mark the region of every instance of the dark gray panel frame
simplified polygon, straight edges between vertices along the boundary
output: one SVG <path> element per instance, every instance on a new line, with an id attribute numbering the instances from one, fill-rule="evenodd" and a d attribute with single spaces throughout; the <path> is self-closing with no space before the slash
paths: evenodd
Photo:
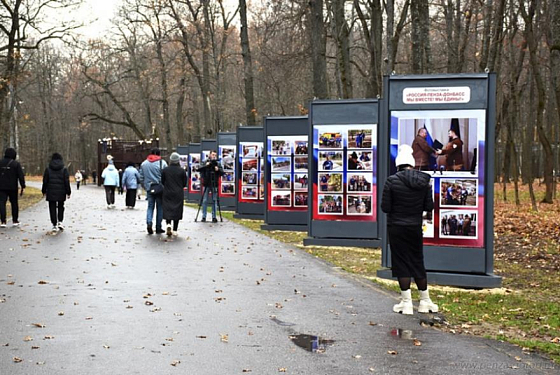
<path id="1" fill-rule="evenodd" d="M 217 138 L 217 147 L 219 152 L 219 146 L 232 146 L 236 148 L 235 153 L 237 162 L 237 155 L 238 149 L 236 145 L 236 133 L 232 132 L 219 132 Z M 237 194 L 238 190 L 236 185 L 235 190 L 235 196 L 231 197 L 223 197 L 225 196 L 220 197 L 220 201 L 222 209 L 228 211 L 234 211 L 236 206 Z M 221 155 L 218 156 L 221 158 Z"/>
<path id="2" fill-rule="evenodd" d="M 292 136 L 305 135 L 309 138 L 309 123 L 308 116 L 294 116 L 290 117 L 266 117 L 263 119 L 264 129 L 264 146 L 263 151 L 265 164 L 265 211 L 264 222 L 269 225 L 262 228 L 269 228 L 272 230 L 293 230 L 294 226 L 300 226 L 305 229 L 296 229 L 306 231 L 308 223 L 308 211 L 273 211 L 266 208 L 269 207 L 268 188 L 271 184 L 269 167 L 268 162 L 268 136 Z M 310 154 L 308 153 L 308 159 Z"/>
<path id="3" fill-rule="evenodd" d="M 237 189 L 240 185 L 241 173 L 241 166 L 239 160 L 239 148 L 240 142 L 262 142 L 264 147 L 265 140 L 264 139 L 264 131 L 263 127 L 251 126 L 241 126 L 237 128 L 236 136 L 236 161 L 237 165 L 235 173 L 236 173 L 236 179 Z M 236 213 L 235 217 L 244 218 L 264 219 L 265 208 L 264 201 L 252 203 L 244 202 L 239 201 L 240 194 L 238 192 L 236 203 Z"/>
<path id="4" fill-rule="evenodd" d="M 485 205 L 484 210 L 485 219 L 484 230 L 484 248 L 473 248 L 438 246 L 424 246 L 425 265 L 432 279 L 428 281 L 438 284 L 477 287 L 500 287 L 502 278 L 493 274 L 493 201 L 494 189 L 493 182 L 495 170 L 493 161 L 496 109 L 496 74 L 460 74 L 458 75 L 410 76 L 395 76 L 385 77 L 384 82 L 385 91 L 390 99 L 385 104 L 383 110 L 384 131 L 388 133 L 382 135 L 387 146 L 382 157 L 385 161 L 378 173 L 378 186 L 383 186 L 388 176 L 390 159 L 389 153 L 390 133 L 390 113 L 394 110 L 404 111 L 433 110 L 456 110 L 479 109 L 486 110 L 486 124 L 484 166 Z M 471 88 L 471 99 L 470 103 L 438 104 L 404 104 L 402 100 L 402 93 L 405 87 L 453 87 L 456 86 L 466 86 Z M 381 227 L 382 247 L 382 266 L 391 268 L 390 249 L 388 242 L 386 226 L 386 215 L 382 213 L 383 223 Z M 390 270 L 380 270 L 377 275 L 381 277 L 390 277 Z"/>
<path id="5" fill-rule="evenodd" d="M 386 146 L 380 137 L 382 125 L 380 121 L 381 100 L 375 99 L 362 99 L 358 100 L 319 100 L 311 102 L 309 119 L 310 153 L 309 174 L 310 178 L 309 189 L 309 196 L 313 199 L 313 181 L 311 177 L 317 174 L 315 163 L 311 156 L 313 149 L 313 125 L 337 125 L 360 124 L 377 124 L 377 173 L 379 173 L 381 160 L 379 155 L 383 155 Z M 308 234 L 311 238 L 303 242 L 310 245 L 314 243 L 313 239 L 331 240 L 329 244 L 334 245 L 346 246 L 346 240 L 353 239 L 370 240 L 369 244 L 379 244 L 380 193 L 379 178 L 377 175 L 377 222 L 314 220 L 311 204 L 308 212 L 309 228 Z"/>
<path id="6" fill-rule="evenodd" d="M 188 202 L 191 203 L 196 203 L 198 204 L 200 202 L 201 194 L 200 192 L 189 192 L 188 197 Z M 189 143 L 189 153 L 201 153 L 201 144 L 199 143 Z M 190 165 L 190 161 L 189 163 L 189 174 L 188 172 L 189 185 L 190 187 L 191 172 Z"/>
<path id="7" fill-rule="evenodd" d="M 188 158 L 189 150 L 189 145 L 178 145 L 176 149 L 178 154 L 183 155 L 187 155 Z M 187 179 L 187 189 L 184 190 L 184 200 L 187 201 L 189 200 L 188 179 L 187 177 Z M 187 163 L 187 176 L 189 175 L 190 167 L 189 163 L 188 165 Z"/>

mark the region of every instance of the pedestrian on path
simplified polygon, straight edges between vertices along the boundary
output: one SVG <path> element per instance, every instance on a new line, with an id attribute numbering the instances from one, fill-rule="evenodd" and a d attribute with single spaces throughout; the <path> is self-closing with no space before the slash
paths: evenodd
<path id="1" fill-rule="evenodd" d="M 125 202 L 126 208 L 134 209 L 136 200 L 136 195 L 138 187 L 140 180 L 140 175 L 138 171 L 135 167 L 134 163 L 128 162 L 122 178 L 122 186 L 126 191 Z"/>
<path id="2" fill-rule="evenodd" d="M 83 176 L 80 170 L 77 170 L 74 177 L 75 179 L 76 184 L 76 188 L 78 191 L 80 187 L 80 183 L 82 182 L 83 179 Z"/>
<path id="3" fill-rule="evenodd" d="M 148 204 L 146 220 L 148 234 L 153 234 L 153 214 L 155 208 L 156 210 L 156 233 L 159 234 L 164 233 L 162 226 L 163 215 L 162 206 L 161 172 L 167 167 L 167 163 L 161 158 L 161 154 L 158 148 L 151 149 L 151 151 L 146 160 L 141 164 L 140 173 L 142 183 L 147 195 Z"/>
<path id="4" fill-rule="evenodd" d="M 118 169 L 119 179 L 119 184 L 118 193 L 119 195 L 123 195 L 124 193 L 124 187 L 122 183 L 122 179 L 123 179 L 124 172 L 122 169 Z"/>
<path id="5" fill-rule="evenodd" d="M 104 180 L 103 184 L 105 189 L 107 206 L 108 209 L 115 208 L 115 189 L 120 186 L 120 182 L 119 173 L 114 164 L 113 158 L 110 154 L 107 158 L 108 160 L 108 165 L 103 171 L 101 176 Z"/>
<path id="6" fill-rule="evenodd" d="M 12 213 L 12 220 L 13 226 L 19 226 L 18 184 L 18 181 L 21 188 L 20 195 L 23 195 L 25 187 L 25 180 L 22 168 L 19 162 L 15 160 L 17 156 L 16 150 L 12 148 L 7 148 L 5 151 L 4 157 L 0 162 L 0 227 L 5 228 L 7 224 L 7 214 L 6 205 L 8 200 L 10 201 Z"/>
<path id="7" fill-rule="evenodd" d="M 217 152 L 213 150 L 209 153 L 209 157 L 204 166 L 198 169 L 202 172 L 202 184 L 204 188 L 203 192 L 202 213 L 202 222 L 206 222 L 207 210 L 207 206 L 209 197 L 209 193 L 211 193 L 212 205 L 212 222 L 217 222 L 216 211 L 217 211 L 218 189 L 218 185 L 219 177 L 223 176 L 224 172 L 221 164 L 217 159 Z"/>
<path id="8" fill-rule="evenodd" d="M 410 286 L 413 277 L 420 293 L 420 302 L 418 311 L 422 313 L 437 312 L 439 307 L 432 302 L 429 296 L 426 271 L 424 266 L 422 225 L 424 211 L 431 213 L 434 207 L 430 182 L 430 175 L 414 169 L 415 165 L 412 148 L 407 145 L 401 145 L 396 159 L 397 173 L 389 177 L 384 185 L 381 208 L 387 215 L 387 225 L 391 252 L 392 276 L 397 278 L 401 291 L 401 302 L 393 307 L 394 312 L 410 315 L 413 314 L 413 307 Z"/>
<path id="9" fill-rule="evenodd" d="M 69 178 L 69 172 L 64 166 L 63 157 L 58 153 L 54 153 L 49 164 L 44 173 L 43 178 L 42 192 L 49 204 L 50 219 L 53 226 L 52 229 L 53 233 L 64 230 L 63 224 L 65 207 L 64 206 L 66 199 L 70 199 L 71 193 L 71 188 Z"/>
<path id="10" fill-rule="evenodd" d="M 184 189 L 187 184 L 187 178 L 185 170 L 179 165 L 180 155 L 175 152 L 170 155 L 170 166 L 162 171 L 162 183 L 164 187 L 163 194 L 163 217 L 166 221 L 166 232 L 167 236 L 177 236 L 177 233 L 179 222 L 183 218 L 184 196 Z"/>

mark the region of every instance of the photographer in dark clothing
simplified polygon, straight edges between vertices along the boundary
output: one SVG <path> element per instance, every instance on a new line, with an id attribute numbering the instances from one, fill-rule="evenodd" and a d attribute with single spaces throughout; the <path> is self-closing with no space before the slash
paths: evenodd
<path id="1" fill-rule="evenodd" d="M 202 211 L 202 222 L 206 222 L 208 197 L 210 191 L 212 195 L 212 222 L 217 222 L 216 214 L 217 208 L 217 199 L 219 178 L 224 175 L 223 169 L 217 158 L 217 152 L 213 150 L 210 153 L 209 157 L 205 162 L 203 167 L 199 168 L 200 173 L 201 171 L 202 184 L 204 188 L 203 194 Z"/>
<path id="2" fill-rule="evenodd" d="M 413 277 L 420 293 L 420 303 L 418 311 L 422 313 L 437 312 L 439 307 L 432 302 L 429 296 L 426 271 L 424 266 L 423 247 L 423 235 L 422 228 L 424 211 L 431 213 L 434 207 L 431 184 L 429 175 L 414 169 L 415 161 L 412 148 L 407 145 L 401 145 L 396 159 L 397 173 L 389 177 L 384 185 L 381 208 L 387 215 L 387 226 L 391 250 L 392 276 L 397 278 L 401 291 L 401 302 L 393 307 L 394 312 L 410 315 L 413 314 L 413 307 L 410 286 Z"/>
<path id="3" fill-rule="evenodd" d="M 11 205 L 13 226 L 19 226 L 19 222 L 18 218 L 19 214 L 18 195 L 18 181 L 21 188 L 20 196 L 21 194 L 22 196 L 25 188 L 25 181 L 22 168 L 19 162 L 15 160 L 17 156 L 16 150 L 12 148 L 7 148 L 5 152 L 4 159 L 0 160 L 0 227 L 6 227 L 7 221 L 7 213 L 6 206 L 8 199 Z"/>

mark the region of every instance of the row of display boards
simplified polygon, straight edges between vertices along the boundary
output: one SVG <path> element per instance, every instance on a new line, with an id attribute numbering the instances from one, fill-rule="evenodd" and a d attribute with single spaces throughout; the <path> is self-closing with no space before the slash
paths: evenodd
<path id="1" fill-rule="evenodd" d="M 211 150 L 216 150 L 225 171 L 219 182 L 219 197 L 222 210 L 235 210 L 235 217 L 264 219 L 263 230 L 308 231 L 303 245 L 382 247 L 382 270 L 377 273 L 381 277 L 390 278 L 391 257 L 385 216 L 380 209 L 382 190 L 387 177 L 396 172 L 395 159 L 399 145 L 418 143 L 420 137 L 435 150 L 445 150 L 440 153 L 432 152 L 415 162 L 430 175 L 435 206 L 433 212 L 425 213 L 423 223 L 425 263 L 431 283 L 470 287 L 499 287 L 502 279 L 493 274 L 493 164 L 495 117 L 495 76 L 490 74 L 428 76 L 389 76 L 385 82 L 385 99 L 341 100 L 316 100 L 310 103 L 309 117 L 265 117 L 262 127 L 240 126 L 235 133 L 218 133 L 217 139 L 177 147 L 182 163 L 190 178 L 185 200 L 200 204 L 202 189 L 198 167 L 205 162 Z"/>

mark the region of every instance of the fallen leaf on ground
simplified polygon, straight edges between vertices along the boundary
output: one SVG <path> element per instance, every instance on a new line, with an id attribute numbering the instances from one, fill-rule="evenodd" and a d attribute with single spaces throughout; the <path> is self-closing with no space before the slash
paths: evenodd
<path id="1" fill-rule="evenodd" d="M 379 323 L 377 323 L 370 321 L 368 324 L 371 326 L 375 326 Z"/>
<path id="2" fill-rule="evenodd" d="M 148 300 L 146 302 L 145 300 L 145 305 L 151 306 L 152 304 L 153 306 L 153 302 L 152 302 Z"/>
<path id="3" fill-rule="evenodd" d="M 252 372 L 252 370 L 248 369 L 243 369 L 242 372 L 245 373 Z"/>
<path id="4" fill-rule="evenodd" d="M 27 342 L 32 341 L 33 341 L 33 338 L 31 336 L 28 336 L 24 337 L 23 341 Z"/>
<path id="5" fill-rule="evenodd" d="M 223 334 L 219 335 L 221 336 L 221 341 L 227 343 L 229 339 L 228 334 Z"/>
<path id="6" fill-rule="evenodd" d="M 176 366 L 181 363 L 179 360 L 175 360 L 171 362 L 171 365 L 175 367 Z"/>
<path id="7" fill-rule="evenodd" d="M 560 337 L 556 337 L 552 339 L 551 340 L 552 343 L 556 343 L 556 344 L 560 343 Z"/>
<path id="8" fill-rule="evenodd" d="M 398 353 L 398 352 L 394 350 L 391 350 L 387 351 L 387 353 L 393 355 L 397 355 Z"/>
<path id="9" fill-rule="evenodd" d="M 31 325 L 41 328 L 45 328 L 45 325 L 41 323 L 34 323 Z"/>
<path id="10" fill-rule="evenodd" d="M 108 349 L 111 347 L 107 345 L 103 345 L 103 348 Z"/>
<path id="11" fill-rule="evenodd" d="M 18 357 L 13 357 L 13 361 L 16 363 L 19 363 L 23 361 L 24 360 Z"/>
<path id="12" fill-rule="evenodd" d="M 196 336 L 196 338 L 202 339 L 206 339 L 208 337 L 206 336 Z"/>
<path id="13" fill-rule="evenodd" d="M 38 283 L 38 284 L 43 285 L 50 283 L 48 281 L 40 280 Z"/>
<path id="14" fill-rule="evenodd" d="M 279 368 L 279 372 L 287 372 L 287 369 L 285 368 Z"/>
<path id="15" fill-rule="evenodd" d="M 54 336 L 49 335 L 45 335 L 43 339 L 45 340 L 54 339 Z"/>
<path id="16" fill-rule="evenodd" d="M 414 339 L 413 342 L 414 346 L 420 346 L 422 345 L 421 341 L 417 340 L 419 339 Z"/>
<path id="17" fill-rule="evenodd" d="M 36 350 L 34 349 L 38 349 L 41 347 L 37 346 L 32 346 L 31 349 Z"/>
<path id="18" fill-rule="evenodd" d="M 361 357 L 361 355 L 355 355 L 351 357 L 355 359 L 360 359 Z"/>
<path id="19" fill-rule="evenodd" d="M 62 311 L 61 310 L 58 314 L 58 316 L 64 316 L 64 312 Z"/>

